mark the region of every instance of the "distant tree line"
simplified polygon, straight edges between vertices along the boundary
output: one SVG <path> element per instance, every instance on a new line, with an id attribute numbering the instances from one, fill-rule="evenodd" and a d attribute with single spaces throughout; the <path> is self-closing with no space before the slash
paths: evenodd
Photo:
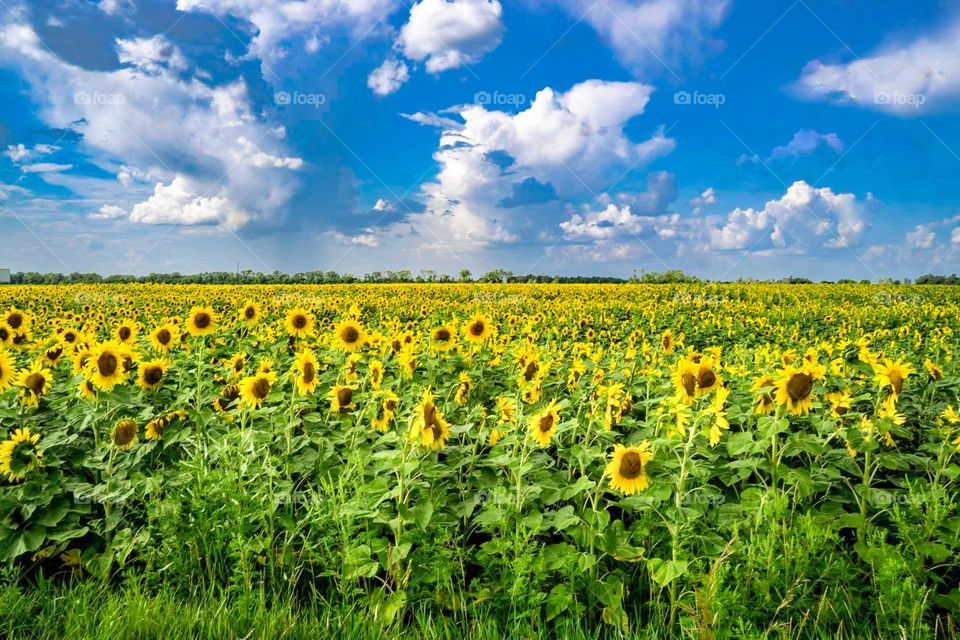
<path id="1" fill-rule="evenodd" d="M 265 273 L 246 270 L 235 272 L 207 272 L 195 274 L 167 273 L 152 273 L 139 276 L 119 274 L 105 276 L 95 273 L 59 273 L 15 272 L 11 274 L 11 284 L 86 284 L 109 283 L 198 284 L 280 284 L 285 285 L 310 284 L 391 283 L 443 283 L 466 282 L 491 283 L 616 284 L 628 283 L 667 284 L 708 282 L 679 270 L 633 273 L 628 279 L 603 276 L 562 276 L 539 274 L 515 274 L 511 271 L 500 269 L 490 271 L 474 278 L 471 271 L 463 269 L 456 277 L 431 270 L 422 270 L 415 274 L 411 270 L 388 271 L 376 271 L 359 276 L 331 271 L 311 271 L 289 274 L 277 271 Z M 915 280 L 916 285 L 933 284 L 960 285 L 960 276 L 922 275 Z M 811 279 L 791 276 L 777 280 L 764 280 L 749 278 L 737 279 L 737 283 L 813 284 Z M 879 279 L 879 284 L 911 284 L 910 280 Z M 869 280 L 840 279 L 837 284 L 853 283 L 870 284 Z"/>

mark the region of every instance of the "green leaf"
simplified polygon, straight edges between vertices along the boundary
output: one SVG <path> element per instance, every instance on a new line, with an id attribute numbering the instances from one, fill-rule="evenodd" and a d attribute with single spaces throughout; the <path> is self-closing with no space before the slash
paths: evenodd
<path id="1" fill-rule="evenodd" d="M 648 567 L 654 580 L 660 587 L 664 587 L 685 574 L 687 570 L 688 561 L 678 560 L 677 561 L 654 558 L 648 561 Z"/>
<path id="2" fill-rule="evenodd" d="M 546 619 L 550 621 L 560 614 L 567 610 L 573 601 L 573 597 L 570 590 L 566 584 L 558 584 L 553 587 L 548 595 L 546 605 Z"/>

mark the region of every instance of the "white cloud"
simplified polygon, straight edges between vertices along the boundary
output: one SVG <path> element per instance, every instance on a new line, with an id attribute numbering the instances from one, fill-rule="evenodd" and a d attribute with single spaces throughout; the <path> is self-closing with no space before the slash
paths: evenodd
<path id="1" fill-rule="evenodd" d="M 373 248 L 379 247 L 380 243 L 379 238 L 368 230 L 368 232 L 356 235 L 350 236 L 334 231 L 326 233 L 325 235 L 340 244 L 348 246 L 363 246 Z"/>
<path id="2" fill-rule="evenodd" d="M 397 91 L 409 78 L 409 71 L 407 66 L 403 61 L 389 59 L 384 61 L 382 65 L 373 71 L 369 76 L 367 82 L 368 87 L 377 95 L 384 96 Z"/>
<path id="3" fill-rule="evenodd" d="M 34 145 L 31 149 L 22 144 L 16 145 L 8 145 L 7 149 L 4 155 L 9 158 L 13 162 L 19 164 L 25 162 L 29 162 L 42 156 L 51 154 L 60 150 L 60 147 L 46 144 L 40 144 Z"/>
<path id="4" fill-rule="evenodd" d="M 25 173 L 51 173 L 71 170 L 74 165 L 68 164 L 46 163 L 23 164 L 20 169 Z"/>
<path id="5" fill-rule="evenodd" d="M 135 11 L 135 7 L 132 2 L 132 0 L 100 0 L 97 6 L 103 12 L 108 15 L 114 16 L 127 14 Z"/>
<path id="6" fill-rule="evenodd" d="M 118 219 L 127 217 L 126 211 L 121 207 L 114 205 L 103 205 L 97 212 L 89 214 L 88 217 L 95 219 L 109 220 L 114 219 Z"/>
<path id="7" fill-rule="evenodd" d="M 885 48 L 869 56 L 844 64 L 828 64 L 815 60 L 807 64 L 794 88 L 801 97 L 812 100 L 824 100 L 855 105 L 904 117 L 914 116 L 938 109 L 957 106 L 960 101 L 960 58 L 953 49 L 960 36 L 960 22 L 955 22 L 939 33 L 922 37 L 902 45 Z"/>
<path id="8" fill-rule="evenodd" d="M 917 225 L 912 231 L 907 233 L 906 238 L 907 247 L 911 249 L 924 250 L 932 248 L 935 244 L 936 239 L 936 235 L 927 225 Z"/>
<path id="9" fill-rule="evenodd" d="M 396 46 L 408 59 L 424 62 L 428 72 L 436 73 L 474 63 L 499 45 L 504 28 L 502 22 L 502 8 L 498 0 L 422 0 L 411 8 L 409 19 L 401 30 Z"/>
<path id="10" fill-rule="evenodd" d="M 727 0 L 605 0 L 601 3 L 590 0 L 554 0 L 576 20 L 582 20 L 593 27 L 613 50 L 620 62 L 638 74 L 652 70 L 663 71 L 665 66 L 671 75 L 678 74 L 673 68 L 683 56 L 696 54 L 695 48 L 709 39 L 709 31 L 721 24 L 731 3 Z"/>
<path id="11" fill-rule="evenodd" d="M 867 227 L 865 205 L 851 193 L 835 193 L 829 188 L 816 188 L 801 180 L 790 186 L 781 198 L 768 201 L 762 210 L 738 208 L 731 212 L 723 224 L 709 229 L 709 247 L 718 250 L 785 250 L 801 253 L 811 252 L 824 248 L 840 248 L 855 246 L 862 237 Z"/>
<path id="12" fill-rule="evenodd" d="M 117 39 L 116 46 L 119 62 L 130 65 L 151 73 L 158 73 L 165 68 L 172 70 L 182 71 L 188 68 L 188 62 L 179 49 L 162 35 L 157 35 L 150 38 L 140 38 L 128 40 Z"/>
<path id="13" fill-rule="evenodd" d="M 246 222 L 247 214 L 238 210 L 228 198 L 218 195 L 207 196 L 197 193 L 198 187 L 184 176 L 178 175 L 167 185 L 157 182 L 153 194 L 149 199 L 134 206 L 130 215 L 130 221 L 146 224 L 163 224 L 196 225 L 217 224 L 230 228 L 240 227 Z"/>
<path id="14" fill-rule="evenodd" d="M 283 215 L 297 181 L 288 169 L 300 168 L 302 161 L 286 154 L 284 145 L 271 126 L 258 120 L 243 80 L 212 86 L 196 74 L 185 78 L 180 53 L 159 38 L 117 43 L 129 65 L 112 71 L 92 71 L 67 63 L 48 50 L 19 14 L 0 24 L 0 66 L 16 68 L 29 84 L 38 119 L 49 127 L 74 130 L 83 136 L 81 143 L 97 165 L 116 174 L 122 188 L 144 192 L 148 181 L 170 184 L 180 175 L 188 178 L 199 199 L 196 206 L 184 205 L 167 219 L 193 225 L 198 218 L 240 225 L 244 220 L 273 221 Z M 162 217 L 155 213 L 132 218 L 144 222 Z M 16 157 L 24 155 L 18 145 L 12 152 Z M 121 192 L 117 196 L 129 202 L 129 195 Z M 104 194 L 97 192 L 96 199 L 104 201 Z M 90 187 L 92 191 L 102 191 L 102 186 Z"/>
<path id="15" fill-rule="evenodd" d="M 689 203 L 694 206 L 694 214 L 700 214 L 704 206 L 714 204 L 716 201 L 716 191 L 713 187 L 709 187 L 700 194 L 700 195 L 691 199 Z"/>
<path id="16" fill-rule="evenodd" d="M 459 131 L 463 129 L 463 124 L 450 118 L 444 117 L 434 113 L 428 113 L 419 112 L 412 114 L 401 113 L 400 116 L 424 126 L 430 126 L 440 128 L 449 131 Z"/>
<path id="17" fill-rule="evenodd" d="M 384 22 L 383 30 L 387 31 L 386 18 L 402 4 L 392 0 L 177 0 L 177 10 L 203 12 L 222 17 L 229 15 L 249 22 L 256 34 L 249 44 L 248 56 L 258 58 L 268 67 L 278 67 L 297 47 L 309 54 L 315 53 L 327 38 L 320 33 L 335 30 L 348 30 L 355 38 L 371 36 L 380 22 Z"/>
<path id="18" fill-rule="evenodd" d="M 960 244 L 960 227 L 957 227 L 952 230 L 951 237 L 951 244 L 955 246 Z"/>
<path id="19" fill-rule="evenodd" d="M 800 129 L 794 134 L 792 138 L 786 145 L 775 147 L 771 154 L 771 159 L 797 158 L 802 155 L 807 155 L 812 153 L 822 146 L 828 147 L 836 153 L 841 153 L 844 149 L 844 143 L 836 133 L 821 134 L 814 130 Z"/>

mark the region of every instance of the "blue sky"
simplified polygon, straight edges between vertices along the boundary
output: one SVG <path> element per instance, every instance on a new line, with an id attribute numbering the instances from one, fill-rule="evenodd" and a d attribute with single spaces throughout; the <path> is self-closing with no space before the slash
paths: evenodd
<path id="1" fill-rule="evenodd" d="M 956 188 L 960 162 L 960 12 L 944 2 L 666 0 L 155 0 L 36 0 L 6 4 L 0 17 L 0 263 L 17 270 L 118 273 L 250 269 L 260 271 L 332 270 L 356 273 L 405 269 L 452 273 L 505 268 L 520 273 L 629 275 L 631 271 L 676 268 L 715 279 L 801 275 L 824 279 L 903 277 L 960 270 L 960 200 Z"/>

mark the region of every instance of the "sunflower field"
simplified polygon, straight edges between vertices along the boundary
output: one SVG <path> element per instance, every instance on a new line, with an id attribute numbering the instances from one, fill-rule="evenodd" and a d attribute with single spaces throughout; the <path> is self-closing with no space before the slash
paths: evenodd
<path id="1" fill-rule="evenodd" d="M 956 638 L 960 632 L 960 366 L 957 362 L 960 298 L 952 288 L 860 285 L 472 285 L 195 286 L 143 284 L 0 287 L 0 633 L 5 637 L 433 637 Z"/>

